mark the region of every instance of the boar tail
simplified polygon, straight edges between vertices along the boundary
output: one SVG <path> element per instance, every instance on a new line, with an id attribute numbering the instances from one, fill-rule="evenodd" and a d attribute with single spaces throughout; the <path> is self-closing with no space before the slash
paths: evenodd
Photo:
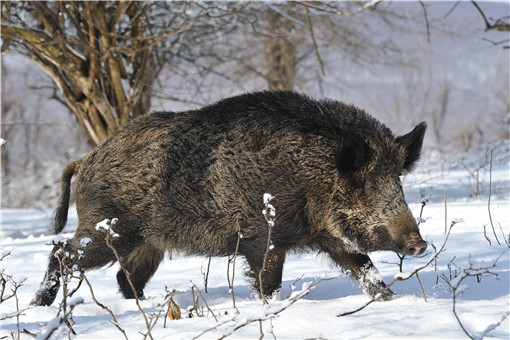
<path id="1" fill-rule="evenodd" d="M 67 164 L 62 173 L 61 178 L 61 194 L 58 205 L 55 211 L 54 215 L 53 230 L 55 234 L 60 233 L 63 229 L 67 221 L 71 187 L 71 180 L 73 176 L 79 169 L 83 160 L 78 160 Z"/>

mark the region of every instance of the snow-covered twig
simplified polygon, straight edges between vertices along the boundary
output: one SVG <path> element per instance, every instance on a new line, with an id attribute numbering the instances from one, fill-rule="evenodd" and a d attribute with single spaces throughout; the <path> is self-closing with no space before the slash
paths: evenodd
<path id="1" fill-rule="evenodd" d="M 50 321 L 47 325 L 46 331 L 41 337 L 41 339 L 46 340 L 50 338 L 51 336 L 60 326 L 61 324 L 66 322 L 72 313 L 73 309 L 78 305 L 84 303 L 83 299 L 79 298 L 77 298 L 69 302 L 69 310 L 62 316 L 58 316 Z"/>
<path id="2" fill-rule="evenodd" d="M 481 332 L 475 335 L 474 339 L 482 339 L 491 331 L 498 327 L 510 316 L 510 312 L 508 311 L 502 314 L 500 320 L 494 323 L 489 325 Z"/>
<path id="3" fill-rule="evenodd" d="M 499 322 L 489 325 L 483 332 L 474 335 L 470 333 L 462 323 L 456 310 L 456 299 L 458 295 L 463 293 L 466 289 L 470 288 L 467 285 L 461 284 L 466 278 L 471 277 L 486 276 L 491 275 L 497 278 L 497 274 L 492 272 L 491 269 L 495 268 L 497 263 L 501 257 L 501 256 L 488 263 L 473 263 L 469 258 L 469 267 L 461 269 L 453 279 L 449 280 L 443 275 L 442 277 L 452 290 L 452 298 L 453 302 L 452 306 L 452 310 L 459 325 L 466 335 L 471 339 L 481 339 L 487 335 L 491 331 L 498 327 L 510 314 L 510 312 L 505 312 L 502 316 Z"/>
<path id="4" fill-rule="evenodd" d="M 20 339 L 20 317 L 25 310 L 20 310 L 19 306 L 18 289 L 23 286 L 23 285 L 27 278 L 17 281 L 10 275 L 5 273 L 3 269 L 0 269 L 0 280 L 1 284 L 0 299 L 0 304 L 9 299 L 14 297 L 15 301 L 16 310 L 15 312 L 6 314 L 1 316 L 0 321 L 12 318 L 16 318 L 17 338 Z M 3 296 L 8 285 L 10 285 L 11 294 L 7 296 Z M 12 255 L 9 251 L 0 258 L 0 262 L 4 260 L 6 257 Z M 14 339 L 14 335 L 12 334 L 12 335 Z"/>
<path id="5" fill-rule="evenodd" d="M 492 161 L 493 157 L 493 151 L 491 148 L 490 158 L 489 169 L 489 188 L 488 207 L 488 211 L 490 223 L 491 224 L 494 235 L 499 245 L 501 245 L 501 244 L 497 236 L 494 226 L 492 218 L 491 209 L 490 205 L 491 207 L 492 186 L 492 171 L 493 165 Z"/>
<path id="6" fill-rule="evenodd" d="M 279 314 L 287 309 L 310 293 L 311 289 L 315 288 L 320 282 L 336 278 L 332 277 L 330 278 L 321 278 L 315 281 L 303 283 L 301 290 L 297 291 L 291 291 L 288 298 L 283 301 L 277 302 L 273 304 L 267 304 L 263 306 L 263 310 L 259 313 L 248 317 L 237 315 L 230 319 L 220 323 L 213 327 L 204 331 L 192 339 L 197 339 L 210 332 L 230 323 L 235 322 L 219 339 L 225 339 L 240 329 L 256 322 L 261 322 L 273 319 Z"/>
<path id="7" fill-rule="evenodd" d="M 72 307 L 68 312 L 68 300 L 80 287 L 82 282 L 81 277 L 78 284 L 73 290 L 69 291 L 69 285 L 70 281 L 73 277 L 73 271 L 77 268 L 71 265 L 71 261 L 74 255 L 70 254 L 64 249 L 67 241 L 64 237 L 61 239 L 52 241 L 52 245 L 59 247 L 59 248 L 54 254 L 54 255 L 58 261 L 59 265 L 60 278 L 62 282 L 62 300 L 59 306 L 57 317 L 62 313 L 61 323 L 64 323 L 68 328 L 70 334 L 77 335 L 73 328 L 74 322 L 72 318 Z"/>
<path id="8" fill-rule="evenodd" d="M 263 264 L 258 276 L 259 280 L 259 285 L 260 293 L 263 304 L 267 304 L 267 300 L 265 297 L 263 290 L 262 275 L 266 268 L 267 260 L 270 249 L 271 251 L 274 247 L 271 238 L 272 230 L 275 224 L 274 219 L 276 215 L 276 211 L 273 205 L 269 203 L 274 197 L 270 194 L 266 193 L 263 196 L 263 201 L 265 208 L 262 212 L 266 221 L 268 225 L 268 232 L 267 243 L 263 261 Z"/>

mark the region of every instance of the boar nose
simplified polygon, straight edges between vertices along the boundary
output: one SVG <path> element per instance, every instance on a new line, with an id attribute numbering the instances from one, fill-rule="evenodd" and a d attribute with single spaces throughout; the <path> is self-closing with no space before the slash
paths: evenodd
<path id="1" fill-rule="evenodd" d="M 414 244 L 408 245 L 405 247 L 404 252 L 405 255 L 416 256 L 423 254 L 427 247 L 427 243 L 424 241 L 422 240 Z"/>

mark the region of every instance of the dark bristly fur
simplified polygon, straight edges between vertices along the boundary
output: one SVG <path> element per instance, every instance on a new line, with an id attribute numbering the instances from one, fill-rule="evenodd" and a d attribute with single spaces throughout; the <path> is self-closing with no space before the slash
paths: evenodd
<path id="1" fill-rule="evenodd" d="M 238 253 L 246 258 L 256 288 L 266 249 L 267 225 L 262 213 L 264 192 L 273 194 L 277 213 L 272 235 L 273 249 L 269 251 L 267 268 L 262 277 L 264 294 L 270 296 L 280 288 L 285 255 L 289 251 L 299 249 L 317 249 L 329 254 L 334 263 L 349 272 L 370 296 L 383 292 L 384 286 L 367 254 L 376 250 L 390 250 L 412 255 L 420 254 L 426 247 L 403 195 L 399 175 L 412 169 L 419 158 L 426 126 L 423 122 L 405 136 L 395 137 L 389 129 L 358 108 L 331 100 L 315 100 L 294 92 L 269 92 L 265 91 L 232 97 L 198 110 L 182 112 L 154 112 L 132 122 L 82 159 L 71 163 L 64 169 L 62 177 L 62 197 L 56 211 L 54 228 L 57 233 L 63 229 L 67 218 L 71 176 L 76 175 L 76 201 L 79 223 L 75 236 L 64 244 L 68 263 L 84 270 L 100 267 L 115 261 L 113 253 L 105 244 L 104 233 L 95 229 L 97 223 L 106 219 L 118 218 L 113 228 L 120 235 L 113 244 L 130 274 L 138 294 L 142 294 L 144 286 L 157 269 L 167 249 L 208 256 L 222 256 L 234 254 L 239 227 L 243 235 Z M 46 275 L 33 303 L 37 305 L 49 305 L 54 301 L 59 285 L 58 263 L 53 255 L 54 248 Z M 132 298 L 133 294 L 124 274 L 120 271 L 117 276 L 121 292 L 127 298 Z M 93 240 L 85 248 L 79 243 L 84 237 Z M 387 290 L 381 298 L 388 299 L 394 294 Z"/>

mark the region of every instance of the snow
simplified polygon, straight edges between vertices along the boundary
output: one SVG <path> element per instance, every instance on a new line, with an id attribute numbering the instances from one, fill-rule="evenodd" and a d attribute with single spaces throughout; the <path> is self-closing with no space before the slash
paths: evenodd
<path id="1" fill-rule="evenodd" d="M 274 198 L 271 194 L 268 193 L 265 193 L 263 196 L 263 202 L 265 205 L 270 203 L 269 202 Z"/>
<path id="2" fill-rule="evenodd" d="M 112 218 L 114 219 L 105 219 L 102 221 L 98 223 L 97 223 L 95 228 L 96 230 L 100 230 L 101 229 L 106 231 L 110 236 L 115 238 L 120 236 L 119 234 L 115 233 L 112 227 L 117 222 L 117 218 Z"/>
<path id="3" fill-rule="evenodd" d="M 336 315 L 356 310 L 370 301 L 357 285 L 330 264 L 328 257 L 315 254 L 288 254 L 284 268 L 281 299 L 272 299 L 267 306 L 253 296 L 249 283 L 243 273 L 245 259 L 238 259 L 233 290 L 238 314 L 233 306 L 231 293 L 226 278 L 227 258 L 215 258 L 211 261 L 207 293 L 203 286 L 204 276 L 202 272 L 207 266 L 208 258 L 188 257 L 178 253 L 165 260 L 144 291 L 145 298 L 139 302 L 150 321 L 161 311 L 160 316 L 150 333 L 154 339 L 210 339 L 229 335 L 227 339 L 254 339 L 260 336 L 259 323 L 261 319 L 265 339 L 295 339 L 312 338 L 335 339 L 383 338 L 402 339 L 422 339 L 427 338 L 456 339 L 467 338 L 452 312 L 452 286 L 456 285 L 456 312 L 464 327 L 474 338 L 489 337 L 497 339 L 510 339 L 508 314 L 510 293 L 509 246 L 510 222 L 509 163 L 493 166 L 490 209 L 499 245 L 493 233 L 488 211 L 489 173 L 485 171 L 480 178 L 485 194 L 473 195 L 474 181 L 467 169 L 457 167 L 446 172 L 434 171 L 436 167 L 424 166 L 404 179 L 406 197 L 415 216 L 419 216 L 424 198 L 428 198 L 420 224 L 422 236 L 432 244 L 420 258 L 404 258 L 403 274 L 399 273 L 399 260 L 395 254 L 387 252 L 372 253 L 371 258 L 387 284 L 398 278 L 405 278 L 417 268 L 431 261 L 431 265 L 418 272 L 426 296 L 425 300 L 419 283 L 415 276 L 407 280 L 394 282 L 391 289 L 401 297 L 387 302 L 375 302 L 353 314 L 340 317 Z M 27 278 L 17 290 L 18 306 L 14 297 L 2 302 L 0 338 L 20 335 L 20 339 L 32 339 L 24 330 L 40 337 L 58 325 L 51 338 L 66 339 L 68 330 L 57 315 L 62 295 L 60 291 L 54 304 L 48 307 L 32 307 L 30 303 L 44 276 L 48 257 L 55 237 L 46 229 L 50 224 L 51 211 L 2 209 L 1 254 L 5 256 L 0 263 L 0 274 L 9 275 L 17 283 Z M 123 299 L 117 288 L 116 274 L 120 266 L 116 265 L 86 273 L 98 301 L 110 309 L 129 339 L 141 339 L 147 331 L 144 319 L 134 301 Z M 68 303 L 81 301 L 72 310 L 75 334 L 71 339 L 124 339 L 109 313 L 92 300 L 89 288 L 84 283 Z M 165 296 L 174 290 L 172 298 L 182 308 L 181 320 L 163 320 L 166 311 Z M 217 323 L 200 297 L 197 305 L 204 309 L 202 318 L 194 311 L 187 311 L 186 307 L 193 306 L 192 285 L 197 285 L 217 319 Z M 74 206 L 70 211 L 68 224 L 62 236 L 71 238 L 78 222 Z M 461 220 L 452 229 L 443 252 L 434 260 L 434 247 L 439 251 L 445 239 L 445 224 Z M 8 281 L 4 297 L 10 295 L 13 287 Z M 447 197 L 447 219 L 445 223 L 445 192 Z M 110 221 L 99 224 L 108 229 Z M 70 290 L 78 283 L 71 280 Z M 80 240 L 85 245 L 90 241 L 85 238 Z"/>

